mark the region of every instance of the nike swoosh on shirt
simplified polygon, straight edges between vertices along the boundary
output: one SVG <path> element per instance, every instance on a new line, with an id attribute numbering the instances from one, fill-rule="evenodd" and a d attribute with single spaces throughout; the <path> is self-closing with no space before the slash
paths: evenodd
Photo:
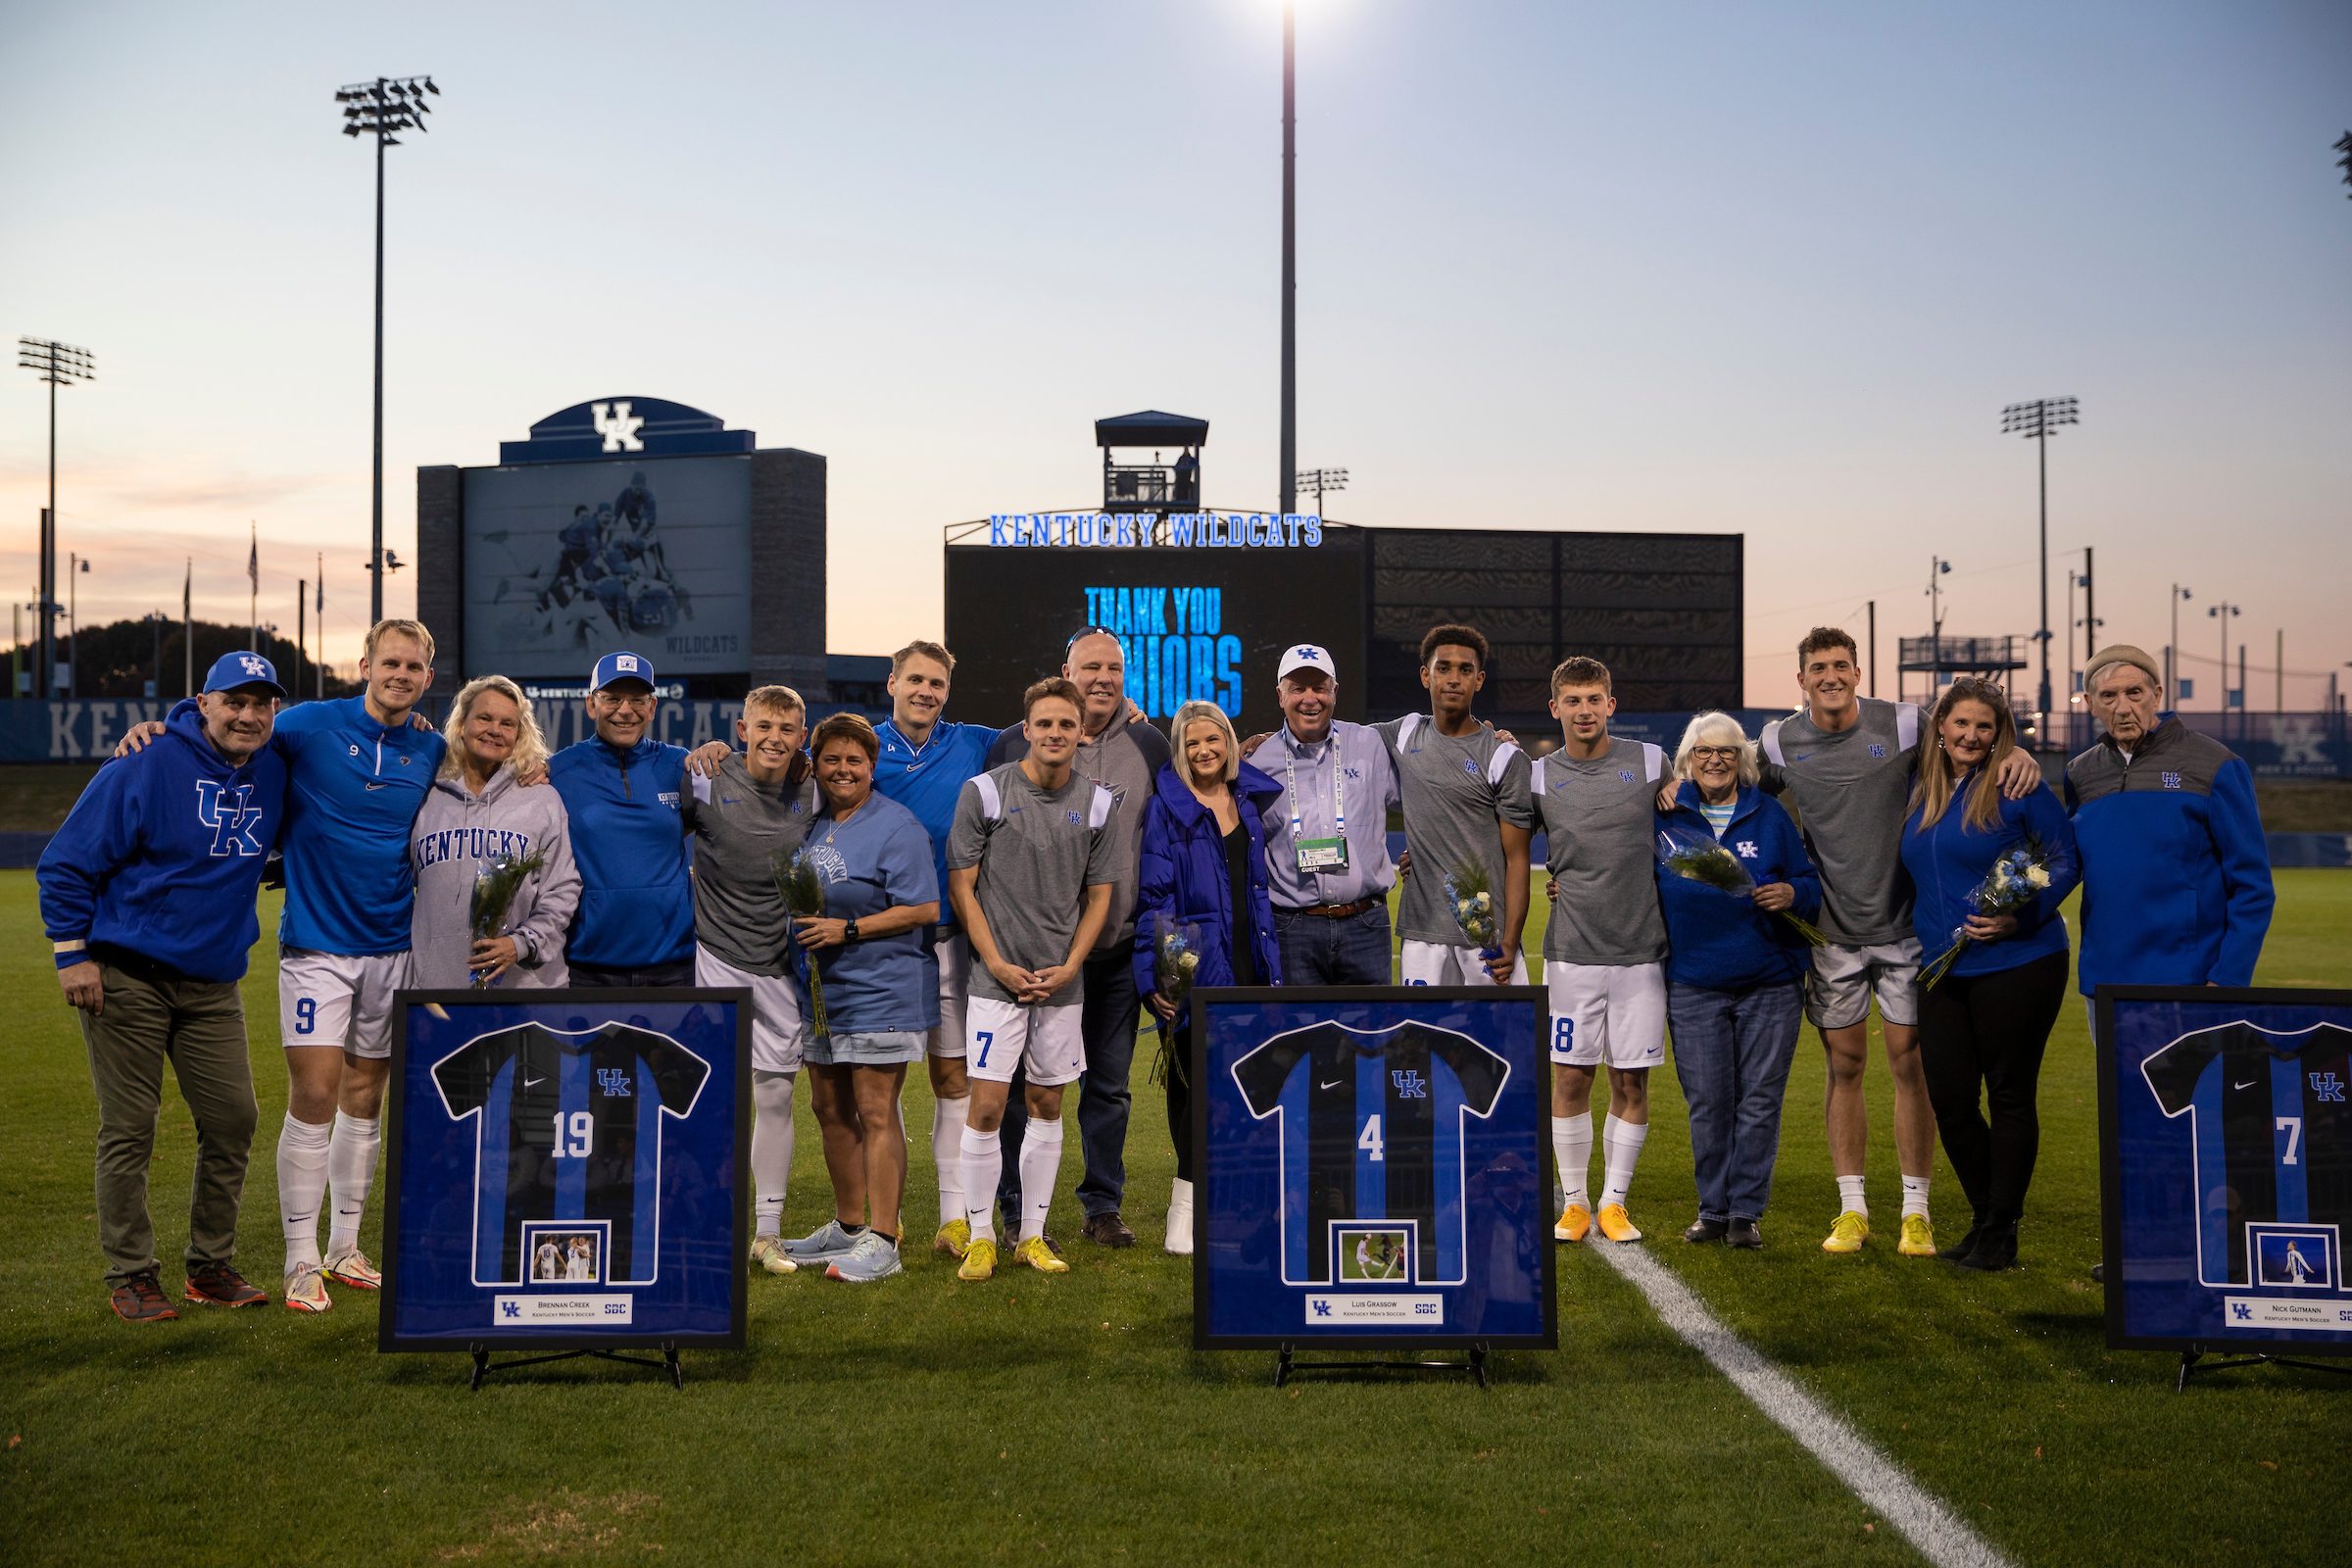
<path id="1" fill-rule="evenodd" d="M 2244 1083 L 2233 1083 L 2234 1090 L 2242 1090 L 2252 1086 L 2256 1081 L 2248 1081 Z"/>
<path id="2" fill-rule="evenodd" d="M 545 1081 L 544 1078 L 525 1078 L 523 1085 L 524 1088 L 532 1087 Z"/>
<path id="3" fill-rule="evenodd" d="M 1326 1090 L 1336 1087 L 1345 1082 L 1345 1079 L 1341 1080 L 1334 1080 L 1327 1083 L 1320 1083 L 1318 1088 Z"/>
<path id="4" fill-rule="evenodd" d="M 385 784 L 369 782 L 365 785 L 366 790 L 372 792 L 387 787 Z"/>

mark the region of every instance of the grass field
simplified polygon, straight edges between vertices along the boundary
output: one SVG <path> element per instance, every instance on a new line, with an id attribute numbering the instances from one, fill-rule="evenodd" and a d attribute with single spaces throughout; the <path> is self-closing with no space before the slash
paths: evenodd
<path id="1" fill-rule="evenodd" d="M 1586 1249 L 1561 1250 L 1559 1352 L 1504 1354 L 1494 1390 L 1413 1377 L 1269 1387 L 1270 1355 L 1191 1351 L 1189 1269 L 1155 1250 L 1172 1164 L 1156 1092 L 1137 1077 L 1128 1214 L 1148 1245 L 1117 1254 L 1075 1242 L 1075 1206 L 1055 1211 L 1074 1271 L 961 1287 L 926 1254 L 901 1278 L 863 1291 L 808 1275 L 751 1279 L 751 1348 L 688 1354 L 687 1388 L 600 1362 L 533 1369 L 466 1393 L 459 1356 L 378 1356 L 371 1299 L 346 1291 L 320 1319 L 270 1309 L 134 1329 L 108 1313 L 90 1215 L 91 1089 L 77 1034 L 56 995 L 27 872 L 0 872 L 0 968 L 22 1001 L 0 1034 L 0 1192 L 12 1223 L 0 1292 L 0 1459 L 9 1562 L 1523 1562 L 1625 1556 L 1690 1562 L 1916 1561 L 1909 1546 L 1657 1320 L 1641 1296 Z M 1820 1124 L 1822 1062 L 1810 1036 L 1800 1049 L 1763 1252 L 1688 1248 L 1674 1238 L 1694 1209 L 1687 1140 L 1671 1072 L 1653 1080 L 1653 1129 L 1631 1204 L 1649 1250 L 1716 1312 L 2019 1563 L 2341 1563 L 2340 1506 L 2352 1441 L 2352 1379 L 2263 1367 L 2174 1394 L 2171 1357 L 2103 1349 L 2096 1259 L 2095 1095 L 2082 1011 L 2069 1007 L 2042 1078 L 2043 1148 L 2017 1271 L 1987 1278 L 1892 1253 L 1895 1186 L 1884 1071 L 1872 1076 L 1874 1245 L 1854 1259 L 1817 1251 L 1836 1207 Z M 2352 986 L 2352 873 L 2285 872 L 2262 983 Z M 270 1153 L 283 1108 L 270 947 L 263 945 L 245 989 L 263 1114 L 242 1229 L 245 1263 L 270 1286 L 279 1255 Z M 181 1246 L 192 1136 L 184 1106 L 168 1092 L 154 1182 L 163 1253 Z M 811 1123 L 804 1125 L 787 1229 L 809 1229 L 830 1209 Z M 930 1230 L 929 1101 L 915 1087 L 910 1231 Z M 1936 1194 L 1946 1231 L 1962 1219 L 1957 1184 L 1939 1163 Z"/>

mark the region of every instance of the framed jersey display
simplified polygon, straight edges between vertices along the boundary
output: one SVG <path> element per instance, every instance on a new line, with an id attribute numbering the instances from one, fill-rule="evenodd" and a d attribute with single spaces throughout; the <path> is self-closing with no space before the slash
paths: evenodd
<path id="1" fill-rule="evenodd" d="M 1286 1348 L 1293 1345 L 1394 1348 L 1448 1347 L 1557 1348 L 1549 1219 L 1548 1078 L 1544 1058 L 1544 992 L 1537 987 L 1213 989 L 1193 994 L 1196 1166 L 1195 1346 L 1203 1348 Z"/>
<path id="2" fill-rule="evenodd" d="M 741 1348 L 745 1332 L 744 1267 L 750 1190 L 735 1153 L 749 1147 L 749 991 L 648 989 L 526 993 L 400 992 L 391 1074 L 380 1349 L 390 1351 L 658 1347 Z"/>
<path id="3" fill-rule="evenodd" d="M 2110 1347 L 2191 1352 L 2270 1348 L 2301 1355 L 2352 1355 L 2352 1290 L 2344 1274 L 2346 1232 L 2352 1229 L 2352 993 L 2297 990 L 2101 986 L 2097 997 L 2107 1337 Z"/>

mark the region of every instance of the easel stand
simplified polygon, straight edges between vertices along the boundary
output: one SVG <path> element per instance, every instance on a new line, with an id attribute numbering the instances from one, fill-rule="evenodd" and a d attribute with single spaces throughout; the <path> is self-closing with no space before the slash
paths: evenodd
<path id="1" fill-rule="evenodd" d="M 468 1345 L 472 1364 L 468 1385 L 470 1391 L 477 1391 L 487 1374 L 512 1370 L 527 1366 L 586 1356 L 592 1356 L 626 1364 L 667 1370 L 674 1387 L 682 1390 L 683 1376 L 676 1346 L 665 1341 L 662 1346 L 663 1359 L 659 1361 L 644 1357 L 626 1355 L 605 1349 L 580 1349 L 513 1359 L 492 1364 L 489 1348 L 480 1344 Z"/>
<path id="2" fill-rule="evenodd" d="M 2184 1392 L 2192 1372 L 2198 1375 L 2260 1364 L 2267 1364 L 2348 1375 L 2352 1375 L 2352 1366 L 2301 1360 L 2257 1353 L 2235 1358 L 2219 1360 L 2200 1365 L 2204 1352 L 2182 1351 L 2180 1360 L 2176 1392 Z"/>
<path id="3" fill-rule="evenodd" d="M 1308 1372 L 1375 1370 L 1426 1370 L 1474 1375 L 1482 1391 L 1490 1386 L 1487 1374 L 1488 1345 L 1482 1341 L 1471 1346 L 1467 1362 L 1431 1360 L 1409 1361 L 1351 1361 L 1302 1362 L 1295 1360 L 1296 1346 L 1286 1341 L 1279 1346 L 1274 1384 L 1280 1390 L 1293 1375 Z"/>

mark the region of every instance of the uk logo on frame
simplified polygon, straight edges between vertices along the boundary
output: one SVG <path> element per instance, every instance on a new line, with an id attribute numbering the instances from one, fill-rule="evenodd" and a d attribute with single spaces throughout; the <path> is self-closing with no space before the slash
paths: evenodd
<path id="1" fill-rule="evenodd" d="M 213 858 L 257 857 L 266 854 L 266 848 L 257 838 L 254 831 L 264 811 L 249 805 L 250 784 L 225 788 L 217 780 L 197 780 L 196 785 L 198 821 L 216 834 L 209 853 Z"/>
<path id="2" fill-rule="evenodd" d="M 595 429 L 603 439 L 604 452 L 642 452 L 643 444 L 637 433 L 645 421 L 642 416 L 631 416 L 631 401 L 624 400 L 609 404 L 600 402 L 590 405 Z"/>

